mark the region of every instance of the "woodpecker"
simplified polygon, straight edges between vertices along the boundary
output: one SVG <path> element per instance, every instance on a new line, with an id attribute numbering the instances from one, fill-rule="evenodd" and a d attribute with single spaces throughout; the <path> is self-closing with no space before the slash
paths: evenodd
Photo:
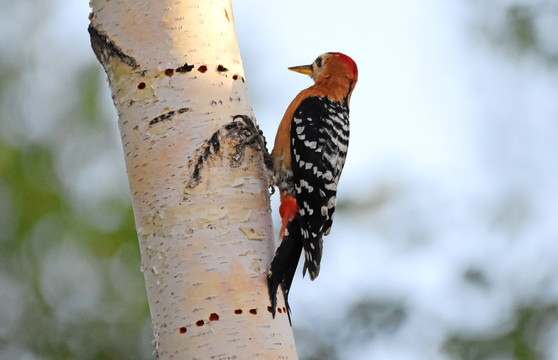
<path id="1" fill-rule="evenodd" d="M 303 248 L 305 257 L 303 278 L 307 270 L 312 281 L 319 275 L 322 252 L 323 236 L 329 234 L 334 216 L 337 186 L 345 161 L 349 140 L 349 101 L 358 77 L 358 70 L 355 62 L 349 56 L 336 52 L 330 52 L 321 55 L 310 65 L 290 67 L 289 70 L 312 76 L 315 84 L 300 92 L 288 107 L 279 125 L 271 155 L 271 166 L 275 185 L 279 188 L 281 204 L 279 210 L 282 221 L 279 237 L 281 241 L 276 251 L 267 275 L 268 287 L 273 318 L 276 312 L 276 296 L 279 285 L 281 285 L 290 322 L 290 308 L 288 302 L 289 291 Z"/>

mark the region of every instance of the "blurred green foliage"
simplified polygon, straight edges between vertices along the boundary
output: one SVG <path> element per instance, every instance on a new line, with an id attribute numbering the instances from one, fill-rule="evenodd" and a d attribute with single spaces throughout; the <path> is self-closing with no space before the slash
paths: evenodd
<path id="1" fill-rule="evenodd" d="M 509 39 L 518 50 L 523 51 L 535 48 L 537 45 L 536 34 L 536 30 L 534 26 L 533 15 L 528 7 L 516 5 L 508 7 L 507 12 L 507 24 L 509 36 Z"/>
<path id="2" fill-rule="evenodd" d="M 455 336 L 449 339 L 445 346 L 445 350 L 457 358 L 464 360 L 475 360 L 496 358 L 499 356 L 503 358 L 512 358 L 518 360 L 536 360 L 546 358 L 537 349 L 537 340 L 547 328 L 558 321 L 558 305 L 547 306 L 541 305 L 541 307 L 520 308 L 516 310 L 516 320 L 510 329 L 505 329 L 499 335 L 495 334 L 482 338 L 471 336 Z"/>
<path id="3" fill-rule="evenodd" d="M 82 174 L 98 160 L 96 154 L 111 151 L 119 170 L 123 172 L 123 158 L 116 150 L 121 144 L 105 145 L 115 139 L 116 119 L 113 114 L 107 119 L 107 84 L 92 52 L 88 64 L 79 64 L 76 69 L 62 69 L 72 76 L 65 78 L 44 66 L 34 69 L 26 66 L 40 63 L 41 50 L 22 47 L 0 60 L 0 301 L 0 359 L 152 359 L 152 335 L 142 274 L 139 270 L 139 252 L 130 202 L 126 193 L 114 190 L 98 197 L 94 191 L 86 196 L 75 196 L 97 181 Z M 33 94 L 26 79 L 31 70 L 37 78 L 52 76 L 62 82 L 57 87 L 51 88 L 38 80 L 33 91 L 46 94 L 45 99 L 29 99 L 12 96 L 19 92 Z M 106 166 L 107 178 L 122 180 L 125 174 L 110 174 L 114 167 Z M 27 42 L 38 38 L 39 32 L 31 32 Z M 55 103 L 48 104 L 47 97 L 56 99 Z M 3 3 L 5 11 L 15 11 Z M 106 216 L 113 221 L 106 227 Z M 43 67 L 50 73 L 40 75 Z M 78 151 L 73 154 L 77 137 Z"/>
<path id="4" fill-rule="evenodd" d="M 558 63 L 558 50 L 553 33 L 555 32 L 558 19 L 558 3 L 548 0 L 528 2 L 520 1 L 511 1 L 503 2 L 489 0 L 491 1 L 475 1 L 478 12 L 484 13 L 477 18 L 477 28 L 497 51 L 504 51 L 512 58 L 524 58 L 528 56 L 533 56 L 543 65 L 555 67 Z"/>

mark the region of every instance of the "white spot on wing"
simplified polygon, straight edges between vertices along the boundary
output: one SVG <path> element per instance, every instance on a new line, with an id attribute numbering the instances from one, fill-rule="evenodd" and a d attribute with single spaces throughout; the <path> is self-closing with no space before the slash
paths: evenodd
<path id="1" fill-rule="evenodd" d="M 311 141 L 305 140 L 303 144 L 311 149 L 316 149 L 317 143 L 316 141 Z"/>

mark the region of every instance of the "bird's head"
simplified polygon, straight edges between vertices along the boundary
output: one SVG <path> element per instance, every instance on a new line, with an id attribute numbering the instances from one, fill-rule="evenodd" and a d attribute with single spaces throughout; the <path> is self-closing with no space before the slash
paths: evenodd
<path id="1" fill-rule="evenodd" d="M 311 76 L 316 83 L 322 78 L 335 77 L 342 77 L 348 79 L 352 84 L 353 87 L 356 82 L 358 77 L 358 71 L 356 63 L 348 56 L 338 52 L 328 52 L 317 57 L 315 61 L 310 65 L 306 65 L 289 67 L 290 70 Z"/>

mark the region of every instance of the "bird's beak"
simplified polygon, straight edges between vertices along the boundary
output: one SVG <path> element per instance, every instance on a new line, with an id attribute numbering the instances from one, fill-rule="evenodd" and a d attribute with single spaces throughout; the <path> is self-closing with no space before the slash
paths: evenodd
<path id="1" fill-rule="evenodd" d="M 312 65 L 304 65 L 302 66 L 296 66 L 287 68 L 290 70 L 311 76 L 313 75 Z"/>

